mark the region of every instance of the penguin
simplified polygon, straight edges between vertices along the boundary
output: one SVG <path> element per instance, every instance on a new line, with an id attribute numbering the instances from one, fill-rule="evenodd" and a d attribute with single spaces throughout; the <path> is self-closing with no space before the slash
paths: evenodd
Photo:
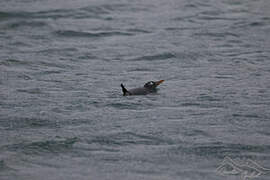
<path id="1" fill-rule="evenodd" d="M 150 93 L 154 93 L 158 91 L 157 90 L 156 87 L 165 81 L 163 80 L 159 80 L 161 81 L 150 81 L 146 83 L 145 83 L 143 87 L 136 88 L 128 90 L 125 88 L 123 84 L 121 84 L 122 92 L 123 92 L 123 96 L 138 95 L 146 95 Z"/>

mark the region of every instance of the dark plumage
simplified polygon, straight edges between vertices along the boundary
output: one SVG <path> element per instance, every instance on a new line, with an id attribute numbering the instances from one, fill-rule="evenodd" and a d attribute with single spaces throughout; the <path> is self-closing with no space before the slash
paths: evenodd
<path id="1" fill-rule="evenodd" d="M 125 88 L 123 84 L 121 84 L 123 95 L 123 96 L 134 95 L 145 95 L 151 93 L 153 93 L 157 91 L 156 87 L 161 84 L 164 80 L 159 80 L 161 81 L 155 81 L 157 82 L 151 81 L 147 82 L 143 87 L 136 88 L 128 90 Z"/>

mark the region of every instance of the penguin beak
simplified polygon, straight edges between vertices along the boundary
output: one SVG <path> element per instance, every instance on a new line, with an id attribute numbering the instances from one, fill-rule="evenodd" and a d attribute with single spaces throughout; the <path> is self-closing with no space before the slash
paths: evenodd
<path id="1" fill-rule="evenodd" d="M 156 86 L 157 86 L 164 82 L 164 80 L 160 80 L 160 81 L 155 82 Z"/>

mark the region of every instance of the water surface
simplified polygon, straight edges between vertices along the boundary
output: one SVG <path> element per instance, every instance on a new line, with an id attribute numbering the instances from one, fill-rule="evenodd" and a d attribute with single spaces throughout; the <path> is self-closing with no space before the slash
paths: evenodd
<path id="1" fill-rule="evenodd" d="M 247 0 L 243 1 L 223 0 L 171 0 L 167 1 L 155 0 L 138 1 L 120 0 L 111 1 L 33 0 L 1 0 L 0 5 L 0 168 L 0 180 L 28 179 L 73 180 L 106 179 L 193 180 L 240 179 L 240 176 L 221 176 L 215 171 L 226 155 L 243 163 L 249 158 L 262 166 L 270 168 L 270 110 L 270 3 L 265 0 Z M 143 85 L 146 81 L 165 79 L 156 95 L 123 97 L 120 88 L 121 82 L 129 88 Z M 268 179 L 270 175 L 262 175 L 258 179 Z"/>

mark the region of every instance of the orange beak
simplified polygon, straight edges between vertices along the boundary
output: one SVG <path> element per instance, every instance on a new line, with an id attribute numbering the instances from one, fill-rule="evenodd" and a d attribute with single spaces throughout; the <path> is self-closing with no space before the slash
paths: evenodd
<path id="1" fill-rule="evenodd" d="M 164 80 L 160 80 L 160 81 L 155 82 L 157 86 L 164 82 Z"/>

